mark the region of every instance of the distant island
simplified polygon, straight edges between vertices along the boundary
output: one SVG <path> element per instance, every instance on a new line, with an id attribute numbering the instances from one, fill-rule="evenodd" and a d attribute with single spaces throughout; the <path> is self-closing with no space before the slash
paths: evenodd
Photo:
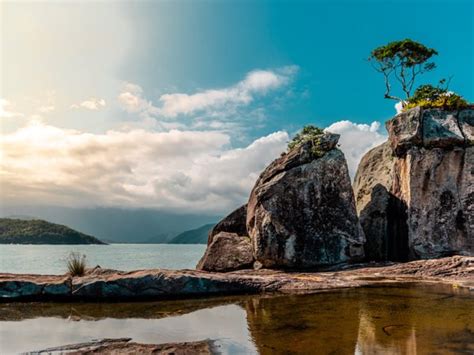
<path id="1" fill-rule="evenodd" d="M 107 244 L 92 236 L 81 233 L 66 226 L 52 223 L 38 219 L 29 219 L 29 220 L 9 218 L 0 218 L 0 244 Z"/>
<path id="2" fill-rule="evenodd" d="M 171 239 L 168 243 L 173 244 L 207 244 L 209 231 L 214 227 L 215 223 L 207 224 L 195 229 L 189 230 L 181 233 Z"/>

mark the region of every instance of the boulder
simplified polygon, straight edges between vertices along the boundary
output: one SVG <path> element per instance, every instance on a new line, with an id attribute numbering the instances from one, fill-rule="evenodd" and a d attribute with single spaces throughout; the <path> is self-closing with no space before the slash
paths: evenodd
<path id="1" fill-rule="evenodd" d="M 417 107 L 399 114 L 392 119 L 386 122 L 386 127 L 389 134 L 389 142 L 394 155 L 402 158 L 412 147 L 439 148 L 444 148 L 448 149 L 458 146 L 465 146 L 472 145 L 474 136 L 474 110 L 468 109 L 457 111 L 447 111 L 440 109 L 424 109 Z"/>
<path id="2" fill-rule="evenodd" d="M 234 233 L 220 232 L 218 234 L 214 235 L 211 242 L 208 246 L 204 255 L 199 262 L 197 266 L 198 270 L 212 271 L 219 272 L 224 272 L 252 267 L 254 260 L 252 246 L 249 236 L 240 236 Z"/>
<path id="3" fill-rule="evenodd" d="M 247 209 L 247 228 L 253 244 L 255 258 L 263 267 L 278 268 L 310 268 L 360 260 L 363 256 L 364 236 L 357 217 L 352 189 L 344 154 L 336 147 L 339 135 L 327 133 L 312 140 L 299 145 L 273 162 L 262 172 L 251 193 Z"/>
<path id="4" fill-rule="evenodd" d="M 441 110 L 424 110 L 422 119 L 423 131 L 423 147 L 432 148 L 438 147 L 443 148 L 448 148 L 456 146 L 462 146 L 464 143 L 464 138 L 459 125 L 457 117 L 457 112 L 449 112 Z"/>
<path id="5" fill-rule="evenodd" d="M 209 233 L 208 242 L 208 246 L 212 241 L 214 236 L 221 232 L 234 233 L 241 236 L 246 236 L 248 235 L 246 227 L 246 219 L 247 203 L 232 212 L 218 223 L 213 228 Z"/>
<path id="6" fill-rule="evenodd" d="M 413 146 L 422 144 L 422 122 L 420 118 L 422 114 L 422 110 L 420 107 L 416 107 L 408 111 L 397 115 L 386 123 L 386 127 L 388 132 L 390 145 L 395 155 L 400 156 Z"/>
<path id="7" fill-rule="evenodd" d="M 208 246 L 204 255 L 197 265 L 197 269 L 200 270 L 223 272 L 245 268 L 251 268 L 254 261 L 252 246 L 246 228 L 246 215 L 247 205 L 245 204 L 235 210 L 223 219 L 209 232 L 208 241 Z"/>
<path id="8" fill-rule="evenodd" d="M 389 134 L 388 141 L 370 151 L 362 158 L 354 182 L 357 210 L 367 239 L 366 250 L 368 258 L 372 260 L 385 260 L 400 261 L 438 257 L 455 254 L 473 255 L 474 249 L 474 147 L 470 146 L 469 135 L 472 130 L 471 109 L 458 112 L 449 112 L 441 110 L 415 108 L 399 115 L 386 123 Z"/>

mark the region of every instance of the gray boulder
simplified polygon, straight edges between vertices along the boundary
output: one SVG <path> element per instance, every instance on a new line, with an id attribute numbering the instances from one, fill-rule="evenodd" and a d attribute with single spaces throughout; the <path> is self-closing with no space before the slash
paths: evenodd
<path id="1" fill-rule="evenodd" d="M 219 272 L 224 272 L 252 267 L 254 260 L 252 246 L 249 236 L 240 236 L 234 233 L 220 232 L 218 234 L 214 235 L 211 242 L 208 246 L 206 251 L 197 266 L 198 270 L 212 271 Z"/>
<path id="2" fill-rule="evenodd" d="M 278 268 L 309 268 L 360 260 L 363 256 L 364 236 L 356 214 L 353 193 L 346 163 L 343 153 L 335 147 L 340 136 L 328 133 L 314 140 L 301 144 L 273 162 L 262 172 L 251 193 L 247 210 L 247 229 L 252 241 L 256 260 L 265 267 Z"/>

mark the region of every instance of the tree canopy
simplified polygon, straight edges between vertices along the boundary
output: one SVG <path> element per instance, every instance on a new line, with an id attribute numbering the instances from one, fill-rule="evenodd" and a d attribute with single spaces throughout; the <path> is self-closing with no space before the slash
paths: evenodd
<path id="1" fill-rule="evenodd" d="M 401 86 L 402 91 L 406 94 L 406 99 L 410 98 L 415 81 L 418 75 L 436 68 L 436 64 L 428 61 L 434 56 L 438 54 L 437 51 L 411 39 L 403 39 L 405 40 L 391 42 L 383 46 L 378 47 L 373 50 L 369 58 L 375 69 L 384 75 L 385 84 L 386 88 L 384 97 L 388 99 L 393 99 L 398 101 L 405 102 L 402 98 L 395 96 L 391 93 L 391 80 L 395 79 Z"/>

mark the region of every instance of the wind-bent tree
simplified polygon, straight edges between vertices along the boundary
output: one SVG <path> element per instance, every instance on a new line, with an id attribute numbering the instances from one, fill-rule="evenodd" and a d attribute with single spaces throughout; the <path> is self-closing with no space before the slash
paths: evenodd
<path id="1" fill-rule="evenodd" d="M 369 60 L 377 71 L 384 75 L 386 89 L 384 97 L 388 99 L 392 99 L 400 101 L 405 105 L 405 100 L 411 96 L 411 92 L 415 83 L 417 76 L 425 72 L 433 70 L 437 66 L 432 62 L 428 62 L 430 58 L 439 53 L 435 49 L 429 48 L 420 43 L 414 41 L 410 39 L 399 41 L 391 42 L 386 45 L 377 48 L 372 51 Z M 406 94 L 406 99 L 395 96 L 391 95 L 391 78 L 394 77 L 400 83 L 402 91 Z"/>

